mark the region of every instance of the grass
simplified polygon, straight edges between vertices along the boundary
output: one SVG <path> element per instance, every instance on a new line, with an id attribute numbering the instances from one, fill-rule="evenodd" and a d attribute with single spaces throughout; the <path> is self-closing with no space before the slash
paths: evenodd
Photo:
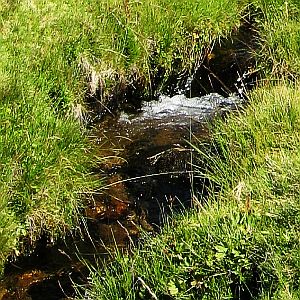
<path id="1" fill-rule="evenodd" d="M 251 94 L 251 101 L 245 112 L 231 116 L 227 120 L 218 122 L 214 125 L 212 142 L 208 149 L 196 148 L 202 165 L 203 161 L 210 167 L 204 172 L 198 173 L 211 181 L 210 197 L 204 205 L 181 216 L 171 218 L 159 235 L 154 238 L 146 235 L 143 245 L 134 250 L 131 256 L 116 254 L 115 260 L 102 270 L 92 270 L 90 280 L 91 287 L 85 291 L 84 299 L 207 299 L 298 299 L 300 274 L 299 269 L 300 195 L 299 191 L 300 159 L 299 145 L 300 139 L 300 91 L 299 87 L 281 84 L 258 89 Z"/>
<path id="2" fill-rule="evenodd" d="M 55 111 L 50 107 L 41 95 L 37 94 L 30 99 L 6 96 L 2 101 L 0 116 L 0 160 L 1 164 L 0 193 L 0 205 L 4 223 L 0 222 L 0 237 L 4 239 L 1 243 L 1 266 L 5 261 L 6 256 L 14 251 L 16 255 L 22 246 L 18 242 L 24 241 L 23 247 L 33 244 L 41 235 L 46 233 L 52 238 L 69 230 L 79 217 L 78 212 L 83 206 L 83 193 L 91 189 L 94 184 L 88 171 L 89 161 L 92 157 L 88 144 L 83 132 L 77 122 L 72 117 L 66 118 L 59 117 Z"/>
<path id="3" fill-rule="evenodd" d="M 0 163 L 1 167 L 0 190 L 0 274 L 8 256 L 33 248 L 35 241 L 45 232 L 51 240 L 76 227 L 80 209 L 84 206 L 83 196 L 99 184 L 89 172 L 95 159 L 84 125 L 89 107 L 84 100 L 89 97 L 95 97 L 105 106 L 104 100 L 107 95 L 125 90 L 121 87 L 141 82 L 147 93 L 151 88 L 150 78 L 163 70 L 165 80 L 173 73 L 191 70 L 206 50 L 221 37 L 230 35 L 233 29 L 238 28 L 247 7 L 246 3 L 224 0 L 186 1 L 182 3 L 169 0 L 154 0 L 143 3 L 136 1 L 55 0 L 51 1 L 35 0 L 0 0 L 0 109 Z"/>
<path id="4" fill-rule="evenodd" d="M 2 27 L 1 32 L 1 51 L 6 59 L 2 62 L 3 68 L 17 69 L 16 76 L 22 78 L 30 74 L 35 84 L 34 88 L 42 88 L 49 98 L 64 107 L 76 103 L 82 103 L 84 95 L 100 93 L 104 98 L 111 92 L 124 91 L 123 86 L 143 82 L 143 86 L 151 87 L 150 78 L 159 70 L 166 73 L 166 78 L 172 73 L 191 69 L 202 56 L 204 50 L 211 46 L 212 42 L 221 37 L 229 35 L 233 28 L 237 28 L 244 13 L 246 5 L 240 5 L 235 1 L 222 0 L 214 1 L 186 1 L 184 4 L 168 0 L 148 1 L 142 4 L 137 1 L 121 1 L 107 0 L 99 2 L 92 0 L 79 1 L 75 0 L 64 1 L 60 0 L 49 2 L 38 0 L 29 3 L 22 1 L 2 1 L 1 10 Z M 10 61 L 9 57 L 14 57 L 14 62 Z M 3 77 L 11 77 L 7 73 Z"/>
<path id="5" fill-rule="evenodd" d="M 256 53 L 256 58 L 260 66 L 266 77 L 285 77 L 294 78 L 299 76 L 299 68 L 300 62 L 299 58 L 300 50 L 300 27 L 299 23 L 300 11 L 300 5 L 299 1 L 291 1 L 278 0 L 274 1 L 268 0 L 258 0 L 256 1 L 252 1 L 252 8 L 257 11 L 257 16 L 256 20 L 258 29 L 260 33 L 259 49 Z"/>
<path id="6" fill-rule="evenodd" d="M 111 94 L 123 94 L 127 86 L 136 87 L 141 85 L 143 92 L 150 93 L 152 86 L 151 79 L 163 72 L 165 82 L 170 75 L 190 71 L 222 37 L 230 37 L 231 32 L 237 30 L 250 7 L 254 13 L 260 35 L 260 50 L 255 54 L 267 77 L 284 76 L 295 78 L 299 75 L 299 5 L 297 1 L 265 0 L 241 1 L 215 0 L 189 1 L 155 0 L 141 2 L 137 1 L 53 0 L 0 0 L 0 163 L 1 167 L 0 186 L 0 274 L 8 256 L 32 247 L 43 232 L 53 239 L 76 227 L 84 196 L 98 184 L 90 173 L 90 168 L 95 158 L 83 125 L 88 107 L 84 102 L 87 97 L 95 97 L 104 108 Z M 161 297 L 184 299 L 196 297 L 233 297 L 248 290 L 264 299 L 285 297 L 298 298 L 297 252 L 298 225 L 297 178 L 298 165 L 297 146 L 298 114 L 297 101 L 300 91 L 296 88 L 279 86 L 257 90 L 252 96 L 258 107 L 251 106 L 246 115 L 217 125 L 214 140 L 220 157 L 210 157 L 210 172 L 205 174 L 219 191 L 200 213 L 194 212 L 172 221 L 161 236 L 149 241 L 131 257 L 118 258 L 110 270 L 104 268 L 105 280 L 96 272 L 92 274 L 95 287 L 87 292 L 101 299 L 105 290 L 114 299 L 149 298 L 149 294 L 154 293 Z M 259 274 L 260 286 L 251 290 L 255 274 Z M 251 210 L 245 212 L 244 202 L 251 198 Z M 151 255 L 157 258 L 154 265 Z M 289 261 L 283 265 L 283 258 Z"/>
<path id="7" fill-rule="evenodd" d="M 219 122 L 214 129 L 215 134 L 213 138 L 215 147 L 218 151 L 218 157 L 210 159 L 210 170 L 207 174 L 214 186 L 218 186 L 218 204 L 234 203 L 235 209 L 253 218 L 256 222 L 249 235 L 257 237 L 249 246 L 254 256 L 252 262 L 256 270 L 260 287 L 260 293 L 256 298 L 261 299 L 293 299 L 292 295 L 300 295 L 297 289 L 300 272 L 298 264 L 300 252 L 299 245 L 299 182 L 298 184 L 300 160 L 298 147 L 299 143 L 299 111 L 300 91 L 296 84 L 291 86 L 283 82 L 272 87 L 264 86 L 252 93 L 252 102 L 244 114 L 231 117 L 225 122 Z M 235 234 L 236 230 L 232 230 L 231 234 Z"/>
<path id="8" fill-rule="evenodd" d="M 260 36 L 258 41 L 259 49 L 254 52 L 264 78 L 260 86 L 249 94 L 249 105 L 245 110 L 221 120 L 216 120 L 212 126 L 211 144 L 193 146 L 197 152 L 198 165 L 207 167 L 198 168 L 198 175 L 209 180 L 210 195 L 202 205 L 181 215 L 172 216 L 159 234 L 155 237 L 145 234 L 140 245 L 127 255 L 118 252 L 112 255 L 115 260 L 100 268 L 91 268 L 89 284 L 78 292 L 78 299 L 266 299 L 300 299 L 299 281 L 300 277 L 299 264 L 300 195 L 299 190 L 300 154 L 299 150 L 300 130 L 299 48 L 299 3 L 295 1 L 267 1 L 251 1 L 251 7 Z"/>

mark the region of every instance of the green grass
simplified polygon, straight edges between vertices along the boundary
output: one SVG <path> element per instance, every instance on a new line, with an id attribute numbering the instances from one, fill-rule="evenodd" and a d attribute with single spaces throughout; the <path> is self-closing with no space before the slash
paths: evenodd
<path id="1" fill-rule="evenodd" d="M 300 156 L 299 147 L 300 137 L 299 133 L 300 125 L 299 119 L 300 111 L 299 107 L 300 91 L 297 84 L 291 85 L 284 83 L 270 87 L 264 86 L 251 94 L 252 101 L 245 114 L 230 117 L 226 122 L 219 122 L 215 125 L 213 138 L 214 146 L 213 152 L 217 150 L 218 156 L 209 158 L 209 169 L 206 174 L 218 191 L 218 203 L 224 204 L 228 202 L 235 203 L 236 209 L 244 212 L 253 217 L 259 222 L 253 229 L 259 239 L 248 247 L 255 249 L 253 254 L 259 254 L 253 262 L 259 262 L 259 256 L 264 260 L 257 266 L 261 283 L 262 294 L 268 295 L 266 299 L 293 299 L 291 295 L 298 295 L 299 275 L 300 275 L 298 262 L 300 253 L 299 245 L 299 217 L 300 201 L 299 184 Z M 231 234 L 235 235 L 235 230 L 232 230 Z"/>
<path id="2" fill-rule="evenodd" d="M 201 162 L 209 166 L 204 173 L 201 169 L 198 173 L 211 181 L 211 196 L 204 205 L 181 216 L 171 218 L 159 235 L 154 238 L 146 235 L 143 245 L 133 251 L 132 255 L 128 256 L 117 254 L 115 260 L 101 270 L 92 270 L 90 280 L 91 288 L 85 291 L 85 299 L 151 299 L 151 294 L 160 299 L 247 299 L 298 299 L 300 274 L 299 267 L 300 245 L 299 241 L 300 219 L 300 191 L 299 187 L 300 167 L 300 154 L 299 150 L 300 134 L 300 88 L 283 84 L 259 88 L 251 94 L 251 101 L 245 112 L 231 116 L 225 121 L 219 121 L 214 125 L 211 145 L 197 148 Z"/>
<path id="3" fill-rule="evenodd" d="M 260 49 L 253 51 L 266 81 L 249 95 L 250 103 L 244 110 L 222 120 L 217 120 L 212 126 L 211 145 L 195 145 L 198 161 L 198 176 L 209 179 L 210 197 L 201 205 L 197 202 L 199 207 L 184 214 L 170 218 L 160 234 L 154 237 L 145 234 L 141 245 L 127 255 L 118 252 L 112 255 L 113 261 L 101 268 L 91 268 L 89 286 L 83 286 L 82 294 L 78 293 L 78 299 L 258 299 L 262 300 L 281 299 L 300 299 L 299 285 L 300 275 L 299 267 L 300 255 L 299 231 L 300 227 L 300 196 L 299 187 L 300 167 L 299 136 L 300 129 L 299 48 L 299 1 L 278 1 L 259 0 L 249 1 L 259 35 L 258 44 Z M 286 79 L 293 79 L 294 84 Z"/>
<path id="4" fill-rule="evenodd" d="M 83 195 L 93 189 L 97 183 L 89 173 L 94 160 L 92 148 L 87 139 L 87 132 L 77 119 L 84 121 L 88 108 L 85 104 L 85 98 L 90 95 L 103 96 L 121 91 L 123 85 L 140 82 L 150 90 L 150 76 L 163 69 L 166 78 L 173 73 L 190 70 L 208 48 L 221 37 L 227 36 L 239 26 L 247 4 L 226 0 L 181 2 L 166 0 L 147 1 L 143 3 L 135 1 L 56 0 L 52 1 L 34 0 L 0 0 L 0 164 L 1 168 L 0 185 L 0 274 L 7 256 L 20 253 L 25 247 L 31 249 L 42 233 L 47 233 L 51 239 L 75 227 L 80 209 L 84 206 Z"/>
<path id="5" fill-rule="evenodd" d="M 87 133 L 78 120 L 84 121 L 86 111 L 90 108 L 83 102 L 88 95 L 97 96 L 102 103 L 110 93 L 120 94 L 127 85 L 141 85 L 147 94 L 151 89 L 151 78 L 163 70 L 165 80 L 171 75 L 191 70 L 207 51 L 223 37 L 227 37 L 240 26 L 244 16 L 249 13 L 248 7 L 254 10 L 260 37 L 260 50 L 255 54 L 259 61 L 259 65 L 267 74 L 297 77 L 299 73 L 299 3 L 295 1 L 265 1 L 193 0 L 183 1 L 164 0 L 138 1 L 52 0 L 0 0 L 0 167 L 0 274 L 7 257 L 31 247 L 43 232 L 53 238 L 60 236 L 76 226 L 80 209 L 84 206 L 83 197 L 98 184 L 89 172 L 94 160 L 92 148 L 87 139 Z M 216 266 L 201 265 L 200 280 L 194 271 L 182 266 L 181 259 L 176 256 L 182 249 L 169 249 L 169 238 L 173 239 L 171 227 L 166 226 L 165 234 L 168 264 L 157 259 L 159 270 L 147 256 L 147 251 L 156 247 L 151 241 L 144 249 L 138 250 L 145 259 L 139 260 L 139 253 L 129 259 L 135 268 L 142 261 L 148 261 L 152 284 L 144 275 L 131 292 L 131 288 L 137 277 L 133 272 L 124 275 L 125 288 L 111 290 L 111 295 L 140 292 L 145 295 L 148 286 L 160 295 L 171 294 L 178 298 L 191 297 L 188 293 L 202 293 L 203 286 L 200 282 L 205 270 L 209 270 L 208 275 L 214 287 L 210 292 L 230 296 L 229 281 L 243 289 L 248 286 L 253 269 L 252 253 L 257 258 L 248 248 L 256 243 L 264 249 L 264 237 L 259 230 L 263 224 L 271 224 L 270 242 L 276 248 L 282 241 L 286 227 L 279 228 L 276 219 L 264 215 L 264 210 L 276 208 L 280 216 L 285 213 L 284 200 L 275 207 L 271 195 L 290 195 L 289 204 L 297 213 L 296 184 L 298 158 L 296 148 L 297 109 L 293 108 L 279 113 L 272 105 L 277 119 L 269 122 L 277 129 L 270 135 L 254 135 L 254 126 L 262 126 L 260 131 L 265 133 L 263 125 L 269 124 L 267 118 L 260 124 L 252 123 L 253 130 L 235 131 L 236 136 L 216 136 L 216 143 L 227 165 L 222 165 L 223 160 L 217 160 L 212 174 L 205 174 L 220 187 L 218 203 L 227 202 L 230 192 L 241 186 L 241 195 L 250 188 L 253 205 L 262 215 L 262 221 L 251 214 L 246 214 L 240 229 L 238 221 L 226 222 L 227 218 L 237 220 L 240 215 L 231 212 L 232 202 L 223 207 L 214 204 L 206 207 L 207 219 L 194 213 L 189 227 L 189 217 L 182 217 L 182 223 L 175 221 L 190 241 L 198 237 L 204 240 L 197 252 L 206 246 L 209 255 L 226 255 Z M 290 292 L 297 296 L 297 290 L 285 285 L 297 280 L 288 276 L 294 272 L 283 270 L 274 275 L 272 266 L 281 266 L 282 254 L 276 252 L 277 258 L 262 268 L 262 274 L 272 274 L 279 287 L 275 292 L 266 284 L 265 298 Z M 199 228 L 193 224 L 199 223 L 208 231 L 210 224 L 225 219 L 227 232 L 236 231 L 238 235 L 236 244 L 231 247 L 216 248 L 224 237 L 217 225 L 212 234 L 216 242 L 212 243 L 204 231 L 190 231 Z M 234 253 L 243 255 L 242 260 L 231 279 L 227 273 L 219 276 Z M 246 242 L 245 251 L 238 246 L 243 231 L 249 224 L 258 232 Z M 253 99 L 276 99 L 274 89 L 270 88 L 265 96 L 261 90 L 253 95 Z M 284 92 L 287 99 L 296 99 L 299 91 L 288 88 Z M 233 147 L 236 157 L 226 158 L 226 142 Z M 203 257 L 190 255 L 188 259 L 198 261 L 200 265 Z M 215 221 L 207 217 L 216 206 Z M 296 220 L 290 236 L 296 240 Z M 235 165 L 235 161 L 246 168 L 245 174 Z M 117 287 L 117 283 L 109 275 L 110 271 L 106 270 L 108 279 Z M 288 123 L 278 127 L 283 117 Z M 191 279 L 183 281 L 187 271 Z M 271 175 L 266 171 L 268 167 L 273 169 Z M 255 145 L 249 145 L 249 140 L 255 140 Z M 247 267 L 244 272 L 242 266 L 244 262 Z M 266 152 L 270 161 L 262 155 Z M 226 174 L 224 181 L 220 174 Z M 289 254 L 293 262 L 293 253 Z M 279 230 L 279 237 L 274 233 Z M 129 268 L 121 262 L 122 267 Z"/>
<path id="6" fill-rule="evenodd" d="M 88 192 L 94 185 L 92 178 L 88 173 L 89 160 L 93 159 L 88 143 L 83 131 L 73 117 L 62 118 L 48 105 L 42 95 L 36 94 L 33 98 L 21 98 L 7 96 L 2 99 L 0 114 L 0 162 L 1 166 L 0 189 L 0 205 L 3 222 L 0 222 L 1 256 L 1 266 L 4 262 L 6 255 L 19 252 L 20 248 L 19 239 L 25 239 L 24 246 L 33 245 L 35 240 L 39 238 L 42 233 L 46 233 L 52 238 L 69 230 L 79 217 L 78 213 L 83 206 L 82 198 L 84 192 Z"/>
<path id="7" fill-rule="evenodd" d="M 191 69 L 202 56 L 204 50 L 210 47 L 212 42 L 223 36 L 229 35 L 233 29 L 239 26 L 246 7 L 235 1 L 222 0 L 208 1 L 188 1 L 182 2 L 167 0 L 154 0 L 143 3 L 136 1 L 121 1 L 107 0 L 103 1 L 87 0 L 83 1 L 73 0 L 64 1 L 56 0 L 51 2 L 38 0 L 28 2 L 24 1 L 9 1 L 3 0 L 1 4 L 1 51 L 6 59 L 1 62 L 5 69 L 9 63 L 8 69 L 16 68 L 21 78 L 30 74 L 36 86 L 42 89 L 63 106 L 75 102 L 82 102 L 82 97 L 86 92 L 94 94 L 96 89 L 100 89 L 106 94 L 120 90 L 127 84 L 136 84 L 141 81 L 146 88 L 152 86 L 148 79 L 159 70 L 164 70 L 167 78 L 169 74 Z M 10 57 L 15 57 L 11 63 Z"/>
<path id="8" fill-rule="evenodd" d="M 300 25 L 299 21 L 300 17 L 300 4 L 298 0 L 293 1 L 275 0 L 277 1 L 267 0 L 257 0 L 252 2 L 252 8 L 257 11 L 257 15 L 256 20 L 258 29 L 260 34 L 260 38 L 259 42 L 260 46 L 258 51 L 256 51 L 256 57 L 260 67 L 265 74 L 266 77 L 273 76 L 281 77 L 285 76 L 294 77 L 299 77 L 300 58 Z"/>

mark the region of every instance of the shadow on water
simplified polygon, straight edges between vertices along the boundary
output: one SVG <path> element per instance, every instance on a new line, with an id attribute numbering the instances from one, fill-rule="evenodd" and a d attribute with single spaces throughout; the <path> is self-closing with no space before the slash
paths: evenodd
<path id="1" fill-rule="evenodd" d="M 59 241 L 54 245 L 49 245 L 48 237 L 42 237 L 33 253 L 27 256 L 23 256 L 7 264 L 4 279 L 0 286 L 0 300 L 25 299 L 40 300 L 64 299 L 74 296 L 73 283 L 85 284 L 88 271 L 82 262 L 83 258 L 93 263 L 99 258 L 106 259 L 108 250 L 116 246 L 127 250 L 132 240 L 137 240 L 140 228 L 149 231 L 155 231 L 162 225 L 166 215 L 171 211 L 178 211 L 192 206 L 193 193 L 205 193 L 205 182 L 193 178 L 192 151 L 187 141 L 192 141 L 192 133 L 206 141 L 209 139 L 206 123 L 217 115 L 223 114 L 242 105 L 244 101 L 237 96 L 228 98 L 229 91 L 237 92 L 241 95 L 254 84 L 255 76 L 251 71 L 254 65 L 248 51 L 240 50 L 253 46 L 255 38 L 251 24 L 246 23 L 232 36 L 231 40 L 223 41 L 211 51 L 194 71 L 193 75 L 186 75 L 181 78 L 175 77 L 169 82 L 169 95 L 180 94 L 173 97 L 161 96 L 159 101 L 149 102 L 141 101 L 128 91 L 126 97 L 133 96 L 119 107 L 120 111 L 114 116 L 106 116 L 93 129 L 93 141 L 97 147 L 99 156 L 107 158 L 96 172 L 107 178 L 106 188 L 100 191 L 92 200 L 88 200 L 85 216 L 87 221 L 83 224 L 80 234 L 69 235 L 64 241 Z M 187 95 L 194 97 L 188 100 Z M 202 98 L 198 96 L 208 94 Z"/>

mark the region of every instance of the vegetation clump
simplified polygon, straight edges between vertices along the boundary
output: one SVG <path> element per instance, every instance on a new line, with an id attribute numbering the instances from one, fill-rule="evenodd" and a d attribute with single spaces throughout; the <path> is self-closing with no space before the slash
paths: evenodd
<path id="1" fill-rule="evenodd" d="M 53 239 L 76 227 L 85 195 L 99 184 L 89 172 L 95 158 L 84 127 L 90 106 L 85 104 L 86 99 L 96 102 L 100 110 L 109 108 L 111 95 L 123 95 L 130 86 L 133 90 L 140 85 L 144 93 L 151 93 L 154 78 L 161 75 L 164 82 L 172 75 L 192 71 L 224 36 L 228 38 L 241 24 L 244 16 L 251 13 L 259 34 L 259 49 L 253 53 L 267 81 L 249 95 L 250 105 L 244 112 L 215 123 L 213 129 L 212 148 L 204 152 L 194 146 L 209 168 L 197 174 L 210 180 L 211 196 L 202 207 L 170 220 L 160 234 L 153 239 L 145 236 L 144 246 L 136 249 L 131 256 L 117 256 L 115 261 L 100 271 L 91 271 L 91 288 L 86 291 L 84 297 L 99 299 L 198 299 L 299 299 L 299 169 L 299 107 L 300 91 L 298 87 L 300 47 L 299 3 L 295 0 L 234 0 L 197 0 L 179 1 L 167 0 L 135 1 L 55 0 L 51 1 L 33 0 L 0 0 L 0 167 L 0 274 L 9 255 L 17 254 L 44 234 Z"/>
<path id="2" fill-rule="evenodd" d="M 92 271 L 90 281 L 92 285 L 90 290 L 85 291 L 85 297 L 92 299 L 192 299 L 299 299 L 299 259 L 300 249 L 299 238 L 300 220 L 299 183 L 300 157 L 299 153 L 300 131 L 299 87 L 283 85 L 265 86 L 252 92 L 249 108 L 237 115 L 232 115 L 224 121 L 216 122 L 213 129 L 213 142 L 206 151 L 196 148 L 202 161 L 204 160 L 209 167 L 206 171 L 199 174 L 209 179 L 211 186 L 210 196 L 203 205 L 182 215 L 170 219 L 159 235 L 153 239 L 146 235 L 144 244 L 135 250 L 131 256 L 116 255 L 116 260 L 100 271 Z"/>

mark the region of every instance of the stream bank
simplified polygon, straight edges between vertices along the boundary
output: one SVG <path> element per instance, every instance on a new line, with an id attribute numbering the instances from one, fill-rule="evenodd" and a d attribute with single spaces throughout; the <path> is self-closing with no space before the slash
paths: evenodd
<path id="1" fill-rule="evenodd" d="M 209 138 L 206 124 L 217 115 L 222 115 L 242 105 L 240 98 L 254 83 L 256 75 L 252 72 L 254 65 L 250 55 L 247 60 L 244 56 L 247 51 L 241 54 L 235 47 L 240 47 L 246 43 L 251 47 L 253 42 L 246 26 L 241 33 L 237 32 L 230 41 L 222 42 L 207 54 L 203 62 L 194 70 L 193 75 L 174 76 L 168 85 L 169 96 L 164 96 L 156 91 L 153 95 L 156 101 L 141 101 L 141 97 L 130 89 L 122 92 L 125 98 L 117 99 L 113 97 L 106 107 L 108 111 L 98 110 L 98 99 L 93 98 L 88 100 L 94 112 L 93 121 L 101 120 L 100 124 L 94 124 L 92 139 L 97 146 L 99 157 L 106 157 L 104 164 L 93 172 L 108 178 L 106 189 L 95 193 L 86 210 L 87 223 L 83 224 L 82 234 L 68 237 L 53 247 L 45 237 L 40 240 L 35 251 L 28 257 L 21 258 L 8 264 L 5 271 L 5 279 L 2 283 L 0 300 L 21 299 L 61 299 L 74 295 L 73 281 L 79 284 L 86 281 L 87 271 L 76 255 L 92 261 L 96 258 L 107 256 L 107 248 L 113 248 L 116 244 L 121 248 L 127 249 L 133 239 L 137 239 L 140 230 L 157 231 L 164 222 L 165 216 L 171 211 L 179 211 L 193 205 L 191 194 L 197 193 L 197 189 L 203 193 L 203 182 L 193 181 L 192 152 L 187 142 L 191 140 L 193 134 L 204 139 Z M 231 91 L 236 92 L 236 97 L 227 97 Z M 237 61 L 243 57 L 241 64 Z"/>
<path id="2" fill-rule="evenodd" d="M 179 211 L 193 206 L 193 196 L 200 192 L 204 193 L 204 182 L 193 179 L 192 150 L 188 143 L 194 135 L 205 140 L 209 138 L 207 134 L 207 123 L 217 116 L 221 116 L 243 105 L 243 100 L 237 96 L 226 98 L 215 93 L 203 97 L 187 98 L 183 95 L 169 97 L 163 95 L 159 101 L 144 102 L 136 113 L 132 114 L 121 112 L 117 118 L 107 117 L 93 129 L 93 140 L 98 147 L 99 157 L 106 157 L 104 164 L 100 165 L 101 177 L 105 176 L 108 180 L 102 191 L 97 192 L 88 204 L 85 212 L 87 220 L 82 227 L 82 234 L 71 236 L 53 246 L 48 243 L 47 236 L 40 240 L 34 252 L 28 257 L 22 257 L 6 266 L 6 278 L 2 283 L 1 300 L 24 299 L 38 300 L 43 299 L 51 300 L 62 299 L 74 295 L 73 283 L 81 284 L 85 282 L 88 271 L 83 263 L 84 259 L 93 264 L 97 260 L 105 259 L 117 244 L 119 249 L 129 249 L 133 241 L 137 240 L 140 230 L 151 232 L 158 232 L 169 213 Z"/>
<path id="3" fill-rule="evenodd" d="M 200 158 L 210 164 L 203 175 L 214 182 L 210 195 L 200 207 L 172 217 L 157 236 L 144 235 L 142 247 L 136 247 L 131 255 L 117 255 L 115 261 L 92 272 L 88 285 L 82 286 L 82 292 L 77 299 L 121 299 L 232 299 L 236 300 L 265 299 L 299 299 L 299 262 L 300 246 L 299 242 L 300 218 L 299 184 L 300 160 L 299 148 L 300 138 L 300 127 L 299 84 L 272 84 L 258 88 L 250 94 L 251 101 L 241 114 L 227 116 L 226 121 L 220 120 L 214 122 L 210 147 L 214 149 L 218 149 L 217 153 L 206 152 L 207 156 L 199 151 Z"/>
<path id="4" fill-rule="evenodd" d="M 91 124 L 96 123 L 107 115 L 115 116 L 116 112 L 124 111 L 129 113 L 138 111 L 141 107 L 141 102 L 157 100 L 162 95 L 174 96 L 175 95 L 184 95 L 189 98 L 203 96 L 212 93 L 217 93 L 227 98 L 231 93 L 236 93 L 242 97 L 246 97 L 246 92 L 254 88 L 259 77 L 258 71 L 256 68 L 255 53 L 258 49 L 259 45 L 259 41 L 258 32 L 256 28 L 256 22 L 249 11 L 249 15 L 245 16 L 238 27 L 227 37 L 220 38 L 202 51 L 201 59 L 194 65 L 192 69 L 185 68 L 179 73 L 174 71 L 170 74 L 163 68 L 152 64 L 149 75 L 150 79 L 146 79 L 134 74 L 125 82 L 119 82 L 118 75 L 115 80 L 116 86 L 112 87 L 112 92 L 108 94 L 103 88 L 101 84 L 94 82 L 97 77 L 96 73 L 88 67 L 83 67 L 86 78 L 86 84 L 87 88 L 86 101 L 90 112 L 82 119 Z M 150 80 L 150 86 L 146 85 Z"/>
<path id="5" fill-rule="evenodd" d="M 142 61 L 138 47 L 142 45 L 162 45 L 156 61 L 166 62 L 167 68 L 157 69 L 151 76 L 160 79 L 181 54 L 185 55 L 198 50 L 195 40 L 202 47 L 205 42 L 212 42 L 210 32 L 216 42 L 222 36 L 228 36 L 232 28 L 238 28 L 240 19 L 249 3 L 228 0 L 225 7 L 222 0 L 204 1 L 205 5 L 196 7 L 198 1 L 166 1 L 172 9 L 158 8 L 153 1 L 148 1 L 151 14 L 137 1 L 122 14 L 122 8 L 96 5 L 91 1 L 70 0 L 68 8 L 59 0 L 35 2 L 32 6 L 22 0 L 15 3 L 6 3 L 1 9 L 4 28 L 0 47 L 3 54 L 1 62 L 1 118 L 4 122 L 0 132 L 5 141 L 0 162 L 5 175 L 1 180 L 2 204 L 0 229 L 1 247 L 1 267 L 9 254 L 16 250 L 17 244 L 23 233 L 14 228 L 27 229 L 25 221 L 35 216 L 34 211 L 42 212 L 41 221 L 71 204 L 78 191 L 87 186 L 86 171 L 78 167 L 86 163 L 83 143 L 78 124 L 65 117 L 63 108 L 76 103 L 83 94 L 82 76 L 78 74 L 79 55 L 86 54 L 101 72 L 103 54 L 108 72 L 111 66 L 126 71 Z M 201 237 L 200 223 L 206 226 L 208 234 L 196 241 L 197 246 L 208 237 L 207 242 L 194 253 L 209 251 L 192 269 L 186 269 L 186 260 L 177 254 L 169 267 L 180 266 L 190 280 L 187 286 L 201 293 L 219 278 L 223 283 L 233 279 L 229 286 L 218 286 L 216 298 L 220 296 L 219 291 L 231 291 L 234 299 L 256 296 L 264 280 L 272 285 L 261 297 L 279 299 L 298 298 L 299 243 L 298 204 L 292 196 L 298 194 L 299 169 L 296 150 L 299 145 L 297 121 L 297 106 L 283 106 L 292 99 L 299 99 L 299 91 L 294 86 L 292 92 L 281 86 L 256 93 L 256 105 L 248 116 L 250 122 L 236 123 L 227 130 L 225 148 L 229 154 L 234 153 L 227 161 L 236 167 L 245 166 L 248 171 L 229 178 L 242 184 L 229 186 L 225 199 L 235 196 L 241 203 L 234 215 L 230 206 L 207 221 L 205 215 L 198 216 L 193 227 L 189 220 L 179 233 L 197 228 Z M 25 299 L 44 297 L 62 298 L 74 294 L 69 281 L 66 285 L 62 282 L 77 272 L 70 265 L 76 265 L 72 246 L 90 240 L 90 236 L 83 230 L 82 236 L 70 236 L 70 242 L 58 242 L 57 252 L 49 237 L 43 237 L 30 257 L 21 257 L 16 261 L 9 258 L 1 291 L 0 298 Z M 299 74 L 299 5 L 294 1 L 250 1 L 255 13 L 259 10 L 257 29 L 261 35 L 259 40 L 249 39 L 262 46 L 257 54 L 264 72 L 296 79 Z M 103 240 L 113 241 L 113 222 L 119 213 L 136 222 L 136 215 L 127 212 L 136 207 L 109 196 L 105 199 L 100 195 L 90 203 L 88 215 L 99 217 L 104 225 L 101 230 L 96 221 L 93 228 L 103 231 Z M 119 91 L 120 101 L 111 95 L 107 107 L 136 111 L 144 95 L 136 84 Z M 214 50 L 218 43 L 204 55 L 208 75 L 199 80 L 200 86 L 206 81 L 206 94 L 217 91 L 209 89 L 236 76 L 234 72 L 219 77 L 219 70 L 212 72 L 212 64 L 217 56 Z M 195 70 L 189 74 L 177 75 L 170 83 L 170 94 L 182 94 L 194 79 Z M 162 282 L 168 299 L 182 291 L 183 282 L 179 280 Z M 30 211 L 31 205 L 42 204 L 47 191 L 40 184 L 42 175 L 53 201 L 49 207 L 41 205 Z M 144 33 L 147 28 L 159 35 L 156 41 L 144 39 L 141 44 L 135 32 Z M 117 182 L 124 179 L 117 176 L 111 180 L 112 191 L 118 185 L 122 196 L 127 185 Z M 244 77 L 255 69 L 251 66 L 239 72 L 239 82 L 243 93 Z M 169 263 L 170 253 L 177 248 L 171 238 L 166 248 L 165 257 Z M 140 292 L 149 297 L 145 288 L 145 279 L 129 282 L 140 287 Z M 90 108 L 97 107 L 102 96 L 99 92 L 91 97 Z M 96 110 L 89 120 L 103 119 L 106 110 Z M 51 222 L 37 222 L 37 233 L 52 226 Z M 73 263 L 52 267 L 62 257 Z M 107 8 L 113 8 L 123 23 L 118 23 Z M 126 170 L 123 166 L 107 170 L 107 174 L 112 174 L 119 169 Z M 251 196 L 240 178 L 248 180 Z M 249 141 L 234 148 L 226 148 L 240 141 Z M 225 278 L 219 276 L 223 261 L 225 272 Z M 225 226 L 212 226 L 216 220 L 221 220 Z M 228 228 L 230 233 L 225 235 L 217 229 Z M 203 274 L 195 272 L 205 262 Z M 188 48 L 182 53 L 177 41 Z M 251 119 L 251 115 L 263 117 L 260 121 Z M 91 242 L 86 253 L 90 254 L 94 246 Z M 135 22 L 133 17 L 142 15 L 140 22 Z M 267 146 L 260 142 L 270 136 Z M 83 183 L 73 184 L 81 175 Z M 207 29 L 198 41 L 201 28 Z M 270 76 L 268 80 L 280 81 L 278 77 Z M 55 158 L 65 156 L 64 164 Z M 125 240 L 129 236 L 122 224 Z M 58 184 L 58 188 L 52 185 L 53 177 Z M 174 277 L 174 272 L 168 272 L 168 278 Z M 111 108 L 109 112 L 118 117 L 117 113 Z M 238 133 L 240 138 L 233 137 L 230 133 Z M 239 269 L 228 268 L 227 262 Z M 102 43 L 102 35 L 110 38 Z M 176 43 L 168 44 L 168 36 Z M 162 156 L 153 154 L 153 161 Z M 212 253 L 215 260 L 206 260 Z M 274 107 L 279 109 L 274 119 Z M 257 233 L 258 240 L 253 239 L 253 233 Z M 223 170 L 233 172 L 226 165 Z M 104 19 L 109 26 L 102 27 Z M 261 204 L 265 198 L 272 201 Z M 190 17 L 181 18 L 182 12 Z M 152 92 L 156 99 L 160 93 Z M 70 220 L 63 215 L 61 221 Z M 160 153 L 172 154 L 163 149 Z M 145 266 L 146 254 L 141 265 Z M 189 54 L 183 60 L 190 61 Z M 247 48 L 247 39 L 242 44 Z M 54 257 L 49 261 L 44 256 Z M 99 19 L 99 12 L 105 17 Z M 225 178 L 222 172 L 220 182 Z M 199 11 L 204 15 L 199 19 Z M 263 257 L 263 264 L 258 264 Z M 56 286 L 56 291 L 49 286 Z M 192 27 L 188 27 L 190 19 Z M 223 61 L 218 67 L 225 65 Z"/>

